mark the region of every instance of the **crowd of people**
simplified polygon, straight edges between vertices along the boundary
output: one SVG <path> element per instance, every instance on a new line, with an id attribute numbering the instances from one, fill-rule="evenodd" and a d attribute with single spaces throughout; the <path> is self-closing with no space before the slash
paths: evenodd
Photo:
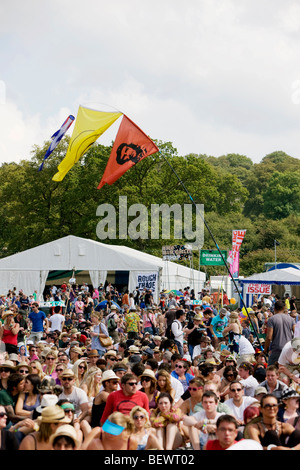
<path id="1" fill-rule="evenodd" d="M 81 286 L 64 283 L 60 286 L 53 285 L 42 300 L 50 302 L 50 312 L 45 312 L 36 292 L 29 296 L 15 289 L 0 298 L 0 450 L 187 450 L 300 450 L 300 323 L 295 300 L 287 295 L 282 299 L 275 295 L 258 298 L 248 310 L 227 302 L 220 304 L 206 288 L 197 294 L 199 302 L 195 302 L 195 293 L 189 287 L 175 292 L 161 292 L 157 304 L 150 289 L 119 292 L 109 283 L 94 290 L 85 283 Z"/>

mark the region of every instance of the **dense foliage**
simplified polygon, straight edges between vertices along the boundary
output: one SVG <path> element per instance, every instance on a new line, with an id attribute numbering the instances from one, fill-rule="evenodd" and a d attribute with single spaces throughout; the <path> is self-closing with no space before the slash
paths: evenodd
<path id="1" fill-rule="evenodd" d="M 170 142 L 156 142 L 161 152 L 145 159 L 125 174 L 112 186 L 105 185 L 101 190 L 97 189 L 112 148 L 97 144 L 91 147 L 83 159 L 70 170 L 63 181 L 59 183 L 52 181 L 52 176 L 56 173 L 58 164 L 65 156 L 69 138 L 65 138 L 46 162 L 42 172 L 38 172 L 38 168 L 48 147 L 47 141 L 42 148 L 34 147 L 30 160 L 23 160 L 19 163 L 4 163 L 0 168 L 1 225 L 0 242 L 0 257 L 6 256 L 56 239 L 70 234 L 101 241 L 97 236 L 96 229 L 100 219 L 96 208 L 105 203 L 115 207 L 117 221 L 119 209 L 119 196 L 127 196 L 127 207 L 137 203 L 145 205 L 150 215 L 152 204 L 184 205 L 191 202 L 183 186 L 171 170 L 165 159 L 169 161 L 196 203 L 204 204 L 204 217 L 220 248 L 230 250 L 233 229 L 248 229 L 241 249 L 240 274 L 247 275 L 264 270 L 264 262 L 274 262 L 274 240 L 281 242 L 277 249 L 277 262 L 300 262 L 300 161 L 279 151 L 266 155 L 259 164 L 254 164 L 251 159 L 243 155 L 231 154 L 218 157 L 194 154 L 179 156 Z M 158 256 L 162 255 L 162 246 L 177 243 L 190 243 L 186 238 L 175 239 L 172 230 L 170 239 L 120 238 L 117 229 L 117 239 L 105 239 L 104 243 L 126 245 Z M 215 248 L 215 243 L 206 228 L 203 249 Z M 211 267 L 207 269 L 208 274 L 222 274 L 225 268 Z M 150 219 L 147 227 L 142 220 L 140 226 L 141 233 L 151 232 Z M 199 253 L 196 249 L 194 253 L 193 267 L 198 269 Z M 135 219 L 128 217 L 128 222 Z"/>

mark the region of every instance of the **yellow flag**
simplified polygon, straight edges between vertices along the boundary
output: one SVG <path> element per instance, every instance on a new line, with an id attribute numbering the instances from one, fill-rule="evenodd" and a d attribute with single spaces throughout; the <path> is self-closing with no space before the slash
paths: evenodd
<path id="1" fill-rule="evenodd" d="M 62 181 L 68 172 L 79 160 L 91 145 L 123 114 L 120 112 L 102 112 L 79 106 L 74 129 L 65 158 L 62 161 L 58 166 L 58 172 L 51 178 L 55 181 Z"/>

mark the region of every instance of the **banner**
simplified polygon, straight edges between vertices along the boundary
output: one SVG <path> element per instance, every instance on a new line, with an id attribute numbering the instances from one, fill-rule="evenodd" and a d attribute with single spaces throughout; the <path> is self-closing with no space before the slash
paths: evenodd
<path id="1" fill-rule="evenodd" d="M 271 295 L 272 291 L 272 285 L 255 283 L 248 283 L 250 284 L 245 284 L 246 288 L 246 294 L 250 294 L 267 295 Z"/>
<path id="2" fill-rule="evenodd" d="M 97 189 L 99 189 L 106 184 L 111 185 L 133 166 L 143 159 L 150 155 L 159 151 L 158 147 L 151 140 L 140 128 L 125 115 L 123 115 L 123 118 L 106 167 L 103 175 Z"/>
<path id="3" fill-rule="evenodd" d="M 151 289 L 153 295 L 156 291 L 158 282 L 158 272 L 154 272 L 152 273 L 145 273 L 137 274 L 137 287 L 139 291 L 143 291 L 145 289 Z"/>
<path id="4" fill-rule="evenodd" d="M 238 278 L 239 274 L 239 251 L 244 238 L 246 233 L 246 230 L 233 230 L 232 233 L 232 250 L 229 257 L 229 262 L 231 266 L 230 271 L 232 275 L 234 278 Z"/>
<path id="5" fill-rule="evenodd" d="M 168 246 L 163 246 L 162 249 L 162 254 L 163 260 L 168 260 L 172 261 L 174 260 L 191 259 L 192 255 L 192 250 L 190 247 L 183 245 L 170 245 Z"/>

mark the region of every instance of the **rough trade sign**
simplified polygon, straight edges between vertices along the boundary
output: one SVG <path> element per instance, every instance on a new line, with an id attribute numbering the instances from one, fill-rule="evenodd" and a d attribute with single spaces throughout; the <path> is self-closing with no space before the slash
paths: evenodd
<path id="1" fill-rule="evenodd" d="M 137 285 L 139 290 L 141 291 L 145 289 L 150 289 L 153 291 L 151 292 L 156 292 L 156 288 L 158 276 L 158 272 L 153 272 L 155 273 L 143 274 L 138 274 L 137 277 Z"/>
<path id="2" fill-rule="evenodd" d="M 249 294 L 269 295 L 271 295 L 272 291 L 272 286 L 268 284 L 250 283 L 246 285 L 246 293 Z"/>

